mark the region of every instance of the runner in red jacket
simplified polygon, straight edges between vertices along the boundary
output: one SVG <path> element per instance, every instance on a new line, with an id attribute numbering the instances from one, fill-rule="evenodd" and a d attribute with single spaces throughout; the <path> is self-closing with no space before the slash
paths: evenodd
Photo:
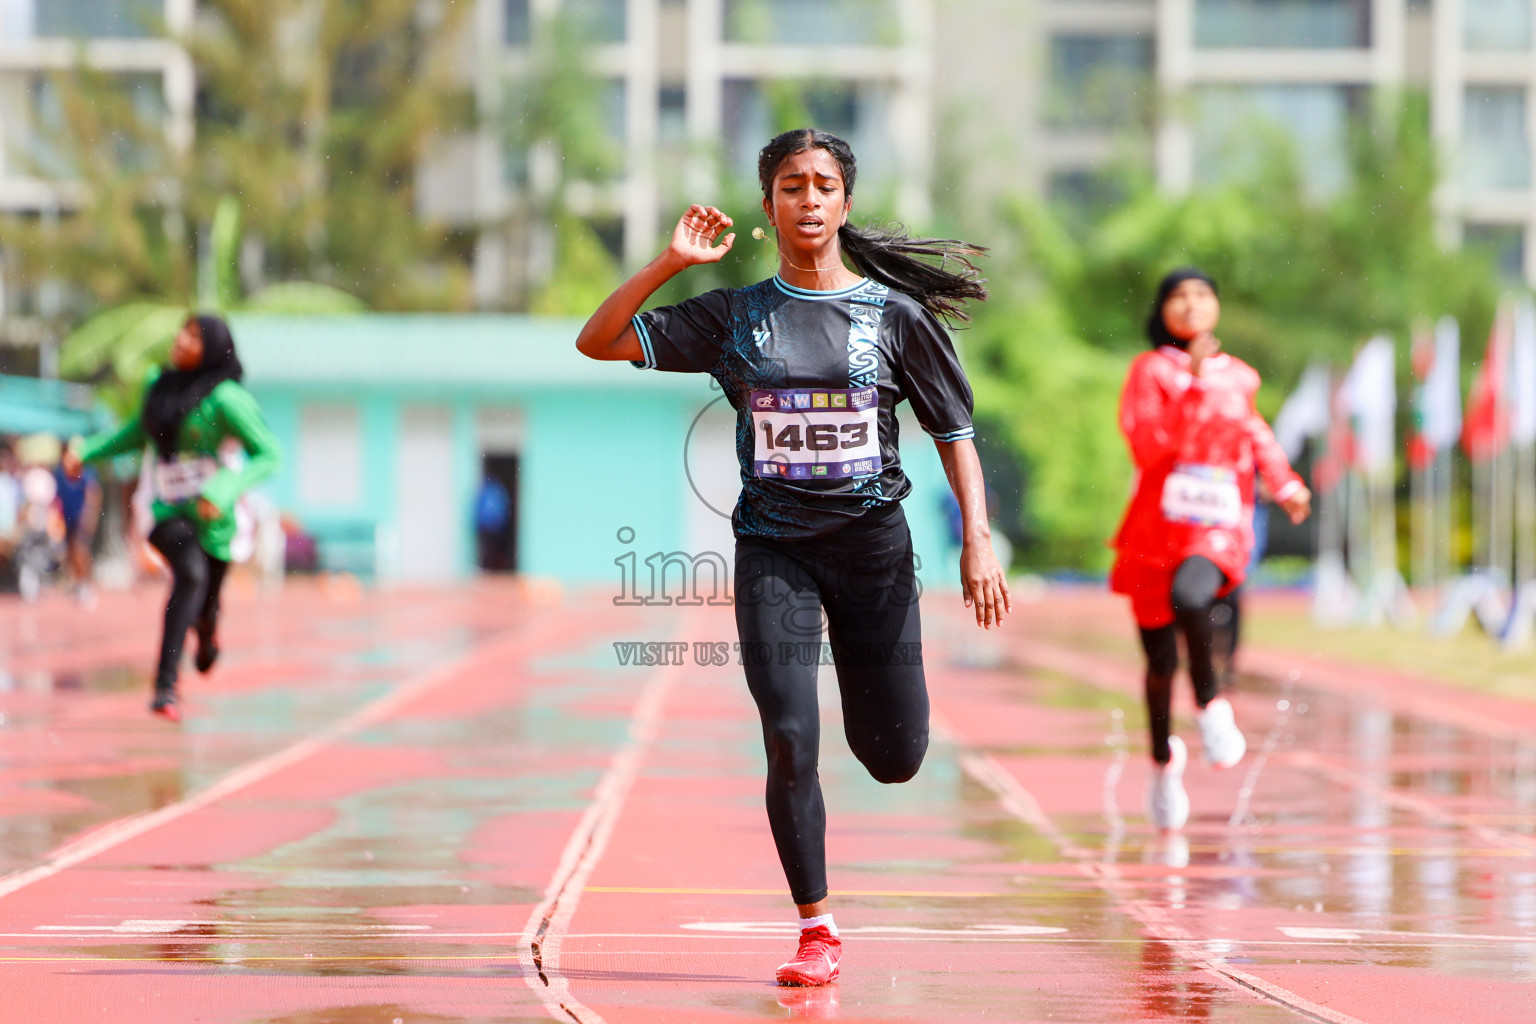
<path id="1" fill-rule="evenodd" d="M 1160 285 L 1147 328 L 1155 350 L 1139 356 L 1131 366 L 1121 400 L 1120 421 L 1138 471 L 1135 491 L 1113 546 L 1119 552 L 1111 578 L 1112 590 L 1130 597 L 1147 659 L 1146 688 L 1155 773 L 1148 795 L 1148 816 L 1160 829 L 1175 830 L 1186 822 L 1190 807 L 1181 782 L 1187 756 L 1183 742 L 1169 733 L 1172 682 L 1178 666 L 1177 632 L 1184 632 L 1207 762 L 1227 768 L 1241 760 L 1247 745 L 1226 698 L 1220 696 L 1212 659 L 1212 605 L 1242 583 L 1253 544 L 1252 523 L 1255 472 L 1295 523 L 1310 513 L 1310 492 L 1294 471 L 1253 402 L 1260 382 L 1252 367 L 1221 351 L 1214 332 L 1221 309 L 1214 282 L 1200 270 L 1185 268 L 1169 274 Z"/>

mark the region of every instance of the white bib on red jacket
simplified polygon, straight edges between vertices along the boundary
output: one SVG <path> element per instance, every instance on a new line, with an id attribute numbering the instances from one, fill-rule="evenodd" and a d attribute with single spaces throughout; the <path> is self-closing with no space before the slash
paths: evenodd
<path id="1" fill-rule="evenodd" d="M 1219 566 L 1232 588 L 1242 582 L 1253 546 L 1252 517 L 1256 471 L 1277 502 L 1283 502 L 1304 486 L 1253 402 L 1261 380 L 1256 370 L 1224 352 L 1204 361 L 1200 378 L 1189 374 L 1190 358 L 1183 350 L 1167 346 L 1138 356 L 1130 368 L 1121 399 L 1120 422 L 1138 472 L 1133 495 L 1113 545 L 1119 551 L 1112 583 L 1117 592 L 1129 592 L 1118 582 L 1142 569 L 1171 571 L 1191 556 L 1204 556 Z"/>

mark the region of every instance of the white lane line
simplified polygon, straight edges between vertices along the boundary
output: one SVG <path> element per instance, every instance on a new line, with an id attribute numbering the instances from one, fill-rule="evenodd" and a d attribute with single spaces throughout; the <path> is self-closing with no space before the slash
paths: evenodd
<path id="1" fill-rule="evenodd" d="M 1134 898 L 1118 866 L 1100 863 L 1093 852 L 1076 843 L 1052 821 L 1029 792 L 991 756 L 967 751 L 960 756 L 961 767 L 968 775 L 994 793 L 1004 808 L 1051 841 L 1063 855 L 1076 862 L 1080 872 L 1097 882 L 1126 915 L 1142 924 L 1149 938 L 1167 944 L 1179 957 L 1235 988 L 1243 989 L 1325 1024 L 1365 1024 L 1360 1020 L 1312 1002 L 1292 992 L 1211 956 L 1200 939 L 1175 922 L 1165 909 L 1151 902 Z M 946 727 L 944 731 L 954 738 L 958 735 Z"/>
<path id="2" fill-rule="evenodd" d="M 645 756 L 659 732 L 666 701 L 677 682 L 681 669 L 668 665 L 652 675 L 634 704 L 627 741 L 616 751 L 596 789 L 594 797 L 569 838 L 544 897 L 531 913 L 521 935 L 519 950 L 525 981 L 554 1019 L 579 1024 L 607 1024 L 602 1017 L 570 994 L 568 981 L 559 973 L 560 949 L 589 877 L 604 853 Z"/>
<path id="3" fill-rule="evenodd" d="M 1219 940 L 1230 946 L 1240 945 L 1245 949 L 1293 949 L 1338 950 L 1341 942 L 1358 941 L 1370 946 L 1420 950 L 1474 948 L 1491 942 L 1536 946 L 1536 937 L 1384 932 L 1379 940 L 1347 929 L 1313 929 L 1358 936 L 1354 939 L 1337 935 L 1283 939 L 1253 938 Z M 574 950 L 568 947 L 579 940 L 626 939 L 729 941 L 745 945 L 768 943 L 772 949 L 782 948 L 784 933 L 756 933 L 593 933 L 571 932 L 563 934 L 562 955 L 612 955 L 612 949 Z M 1110 938 L 1061 935 L 980 935 L 972 933 L 943 933 L 946 943 L 1008 945 L 1028 944 L 1102 946 L 1139 946 L 1147 941 L 1145 937 Z M 420 940 L 414 948 L 430 948 L 437 939 L 518 940 L 522 932 L 443 933 L 384 936 L 374 933 L 316 932 L 301 936 L 306 943 L 323 940 L 363 942 L 372 939 Z M 172 939 L 179 945 L 205 944 L 214 946 L 230 942 L 293 942 L 301 937 L 229 932 L 215 935 L 186 935 L 144 936 L 140 946 L 154 946 L 157 939 Z M 394 959 L 499 959 L 521 963 L 525 959 L 515 951 L 492 957 L 446 953 L 437 958 L 383 951 L 337 958 L 386 961 Z M 131 945 L 115 935 L 55 935 L 45 948 L 95 950 L 99 943 L 87 941 L 111 939 L 111 949 Z M 861 942 L 929 942 L 935 933 L 921 935 L 861 933 Z M 677 955 L 681 949 L 674 947 L 649 950 L 626 947 L 623 955 Z M 716 947 L 711 953 L 763 957 L 761 948 L 732 950 Z M 0 933 L 0 939 L 44 938 L 32 933 Z M 41 960 L 55 958 L 0 956 L 0 962 L 21 959 Z M 230 962 L 264 957 L 226 954 Z M 1406 940 L 1387 937 L 1407 935 Z M 78 940 L 66 945 L 64 939 Z"/>
<path id="4" fill-rule="evenodd" d="M 1059 927 L 1009 924 L 979 924 L 960 929 L 931 928 L 916 926 L 860 926 L 839 928 L 839 934 L 921 936 L 925 935 L 981 937 L 986 938 L 1022 936 L 1056 935 L 1065 933 L 1067 929 Z M 799 926 L 789 921 L 770 921 L 766 922 L 694 922 L 681 924 L 681 929 L 715 933 L 794 935 L 799 933 Z"/>
<path id="5" fill-rule="evenodd" d="M 1310 751 L 1299 751 L 1286 756 L 1287 763 L 1312 770 L 1336 783 L 1350 787 L 1391 806 L 1415 814 L 1429 822 L 1465 830 L 1494 845 L 1536 854 L 1536 839 L 1488 825 L 1466 820 L 1463 815 L 1446 809 L 1429 800 L 1382 785 L 1357 772 L 1340 766 Z"/>
<path id="6" fill-rule="evenodd" d="M 193 795 L 151 811 L 118 819 L 56 849 L 43 863 L 0 877 L 0 899 L 46 880 L 147 833 L 211 805 L 307 759 L 324 748 L 380 722 L 404 706 L 476 664 L 526 642 L 521 636 L 504 638 L 406 681 L 327 727 L 232 772 Z"/>
<path id="7" fill-rule="evenodd" d="M 1470 733 L 1491 736 L 1507 736 L 1513 731 L 1519 738 L 1529 738 L 1521 729 L 1480 714 L 1464 714 L 1456 707 L 1454 698 L 1400 697 L 1384 685 L 1361 686 L 1357 680 L 1324 665 L 1258 652 L 1245 652 L 1245 657 L 1262 664 L 1272 681 L 1291 686 L 1303 679 L 1297 664 L 1305 666 L 1306 685 L 1337 692 L 1375 694 L 1391 712 L 1435 722 L 1448 722 Z M 1308 768 L 1333 780 L 1431 821 L 1472 831 L 1496 845 L 1536 853 L 1536 838 L 1487 826 L 1474 816 L 1462 815 L 1439 807 L 1432 801 L 1377 784 L 1356 772 L 1327 761 L 1308 751 L 1282 754 L 1283 764 Z M 1024 661 L 1119 693 L 1135 693 L 1134 671 L 1102 658 L 1031 640 L 1014 643 Z M 1257 771 L 1250 768 L 1250 775 L 1257 781 Z"/>
<path id="8" fill-rule="evenodd" d="M 1392 939 L 1447 940 L 1454 942 L 1486 942 L 1536 945 L 1536 934 L 1523 936 L 1484 934 L 1421 932 L 1383 929 L 1277 926 L 1277 930 L 1293 939 L 1323 940 L 1337 942 L 1361 941 L 1376 937 Z M 1410 943 L 1414 945 L 1433 944 L 1429 943 Z"/>

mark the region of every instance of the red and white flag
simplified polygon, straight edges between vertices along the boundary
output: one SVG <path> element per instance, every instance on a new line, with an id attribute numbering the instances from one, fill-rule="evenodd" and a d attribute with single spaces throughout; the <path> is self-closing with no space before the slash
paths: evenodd
<path id="1" fill-rule="evenodd" d="M 1502 303 L 1496 316 L 1483 362 L 1470 390 L 1466 418 L 1461 439 L 1464 450 L 1475 461 L 1485 461 L 1493 458 L 1507 447 L 1511 439 L 1510 392 L 1510 367 L 1513 327 L 1513 313 L 1509 303 Z"/>

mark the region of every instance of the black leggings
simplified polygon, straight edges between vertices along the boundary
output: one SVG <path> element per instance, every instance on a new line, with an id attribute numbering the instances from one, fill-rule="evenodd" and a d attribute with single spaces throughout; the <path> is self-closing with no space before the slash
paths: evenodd
<path id="1" fill-rule="evenodd" d="M 1179 666 L 1178 633 L 1183 631 L 1189 658 L 1189 670 L 1198 706 L 1202 709 L 1218 696 L 1219 688 L 1213 660 L 1214 627 L 1212 617 L 1218 594 L 1227 581 L 1221 570 L 1207 558 L 1196 556 L 1185 561 L 1176 570 L 1172 586 L 1171 601 L 1176 622 L 1162 627 L 1139 630 L 1147 662 L 1145 685 L 1153 759 L 1161 765 L 1170 761 L 1171 700 L 1173 680 Z"/>
<path id="2" fill-rule="evenodd" d="M 740 537 L 736 547 L 736 615 L 747 682 L 760 714 L 767 757 L 766 805 L 773 837 L 795 903 L 812 904 L 827 896 L 824 804 L 817 771 L 820 725 L 817 692 L 823 613 L 840 690 L 846 739 L 855 755 L 875 779 L 883 783 L 903 783 L 917 774 L 928 745 L 929 705 L 922 663 L 917 585 L 910 535 L 899 509 L 872 525 L 860 524 L 813 541 L 772 541 Z"/>
<path id="3" fill-rule="evenodd" d="M 210 636 L 217 625 L 221 589 L 229 564 L 210 555 L 201 546 L 196 526 L 188 518 L 176 516 L 156 524 L 148 540 L 166 559 L 172 572 L 173 584 L 164 619 L 164 626 L 155 683 L 157 694 L 174 692 L 180 660 L 187 631 L 195 625 Z"/>
<path id="4" fill-rule="evenodd" d="M 1211 619 L 1214 628 L 1213 643 L 1213 656 L 1220 693 L 1226 693 L 1231 690 L 1235 671 L 1235 657 L 1241 638 L 1242 598 L 1242 587 L 1239 586 L 1226 596 L 1217 599 L 1212 606 Z"/>

